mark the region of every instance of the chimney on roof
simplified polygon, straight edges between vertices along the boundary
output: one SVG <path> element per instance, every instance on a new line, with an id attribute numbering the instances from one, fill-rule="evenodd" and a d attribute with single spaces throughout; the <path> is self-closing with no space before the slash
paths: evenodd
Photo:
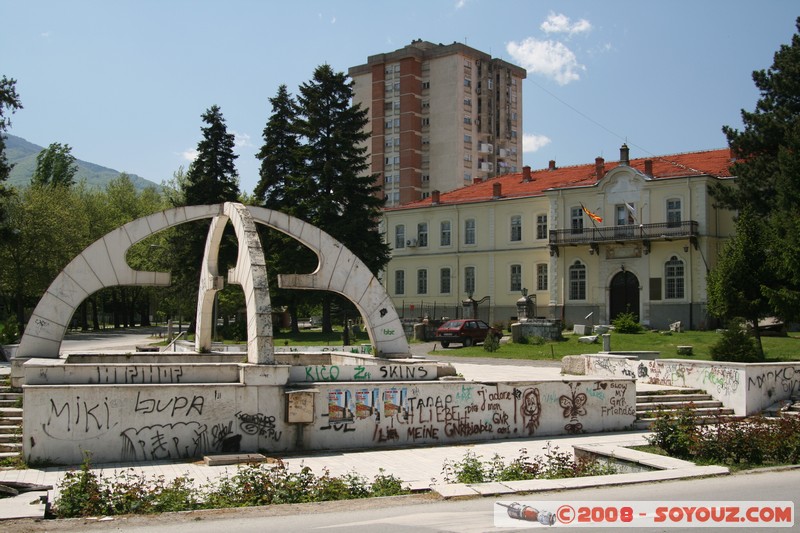
<path id="1" fill-rule="evenodd" d="M 595 167 L 597 178 L 598 180 L 603 178 L 605 172 L 604 169 L 604 158 L 598 156 L 595 160 Z"/>
<path id="2" fill-rule="evenodd" d="M 501 183 L 494 183 L 492 189 L 493 193 L 493 198 L 500 198 L 501 196 Z"/>
<path id="3" fill-rule="evenodd" d="M 622 143 L 624 144 L 620 147 L 620 165 L 628 166 L 629 164 L 629 149 L 626 143 Z"/>
<path id="4" fill-rule="evenodd" d="M 646 176 L 652 177 L 653 175 L 653 161 L 650 159 L 648 159 L 644 161 L 644 172 Z"/>
<path id="5" fill-rule="evenodd" d="M 555 160 L 550 160 L 548 169 L 551 171 L 554 170 L 556 170 L 556 164 Z"/>
<path id="6" fill-rule="evenodd" d="M 481 177 L 474 177 L 473 180 L 473 184 L 477 184 L 482 182 L 483 181 Z"/>
<path id="7" fill-rule="evenodd" d="M 523 167 L 523 176 L 522 181 L 526 183 L 531 181 L 532 180 L 531 175 L 531 167 L 527 165 Z"/>
<path id="8" fill-rule="evenodd" d="M 432 205 L 438 205 L 440 202 L 440 191 L 438 190 L 435 190 L 431 191 L 431 199 Z"/>

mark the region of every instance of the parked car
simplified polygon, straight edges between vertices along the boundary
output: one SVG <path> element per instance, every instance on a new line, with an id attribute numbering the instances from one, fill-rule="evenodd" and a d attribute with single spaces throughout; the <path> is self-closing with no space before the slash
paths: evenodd
<path id="1" fill-rule="evenodd" d="M 501 331 L 488 325 L 486 322 L 476 319 L 455 319 L 448 321 L 437 329 L 435 340 L 441 343 L 442 347 L 447 348 L 452 343 L 461 343 L 463 346 L 468 347 L 476 343 L 481 343 L 485 341 L 486 337 L 490 334 L 499 340 L 503 335 Z"/>

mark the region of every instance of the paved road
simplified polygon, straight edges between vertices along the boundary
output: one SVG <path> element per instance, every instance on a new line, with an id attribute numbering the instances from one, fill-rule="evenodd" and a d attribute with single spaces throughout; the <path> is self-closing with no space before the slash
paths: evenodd
<path id="1" fill-rule="evenodd" d="M 185 513 L 174 513 L 150 517 L 130 517 L 105 520 L 67 520 L 42 522 L 20 521 L 0 523 L 0 529 L 22 533 L 46 531 L 117 531 L 149 533 L 168 531 L 175 533 L 218 533 L 223 530 L 244 533 L 269 531 L 292 532 L 330 531 L 395 533 L 400 532 L 452 532 L 465 533 L 495 531 L 520 531 L 512 528 L 494 528 L 496 501 L 508 502 L 509 498 L 488 497 L 465 500 L 441 501 L 428 495 L 360 500 Z M 512 496 L 513 501 L 533 503 L 554 502 L 553 506 L 579 501 L 616 502 L 647 501 L 674 501 L 711 502 L 758 501 L 765 505 L 769 502 L 793 501 L 795 510 L 800 510 L 800 468 L 784 471 L 765 471 L 731 476 L 647 484 L 623 487 L 608 487 L 582 490 L 549 492 Z M 651 533 L 655 531 L 696 531 L 695 528 L 631 528 L 623 530 Z M 581 528 L 580 531 L 614 531 L 608 528 Z M 757 531 L 789 531 L 785 528 L 768 527 Z M 532 524 L 531 530 L 543 528 L 538 524 Z M 738 531 L 748 531 L 749 527 L 736 527 Z M 800 522 L 795 518 L 795 531 Z"/>

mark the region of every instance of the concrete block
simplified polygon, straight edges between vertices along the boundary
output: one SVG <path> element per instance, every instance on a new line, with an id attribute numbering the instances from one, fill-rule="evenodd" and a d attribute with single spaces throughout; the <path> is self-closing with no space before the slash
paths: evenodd
<path id="1" fill-rule="evenodd" d="M 206 466 L 220 466 L 247 463 L 260 463 L 270 461 L 267 457 L 261 454 L 253 453 L 248 454 L 231 454 L 207 456 L 203 457 Z"/>
<path id="2" fill-rule="evenodd" d="M 439 494 L 444 499 L 448 499 L 460 497 L 475 497 L 481 495 L 477 490 L 470 486 L 465 484 L 438 484 L 431 486 L 431 490 Z"/>
<path id="3" fill-rule="evenodd" d="M 598 336 L 596 335 L 586 335 L 588 336 L 583 336 L 579 337 L 578 341 L 582 343 L 588 344 L 592 344 L 598 341 Z"/>
<path id="4" fill-rule="evenodd" d="M 574 325 L 573 328 L 573 333 L 580 336 L 589 335 L 591 332 L 591 326 L 587 325 Z"/>

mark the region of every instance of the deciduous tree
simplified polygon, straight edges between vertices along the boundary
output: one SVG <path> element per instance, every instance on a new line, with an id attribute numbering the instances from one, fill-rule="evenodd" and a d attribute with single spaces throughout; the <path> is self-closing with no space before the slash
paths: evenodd
<path id="1" fill-rule="evenodd" d="M 32 184 L 38 186 L 58 186 L 71 187 L 74 183 L 74 177 L 78 171 L 78 167 L 76 163 L 76 158 L 72 155 L 71 148 L 68 144 L 52 143 L 37 155 L 37 164 L 32 179 Z"/>

